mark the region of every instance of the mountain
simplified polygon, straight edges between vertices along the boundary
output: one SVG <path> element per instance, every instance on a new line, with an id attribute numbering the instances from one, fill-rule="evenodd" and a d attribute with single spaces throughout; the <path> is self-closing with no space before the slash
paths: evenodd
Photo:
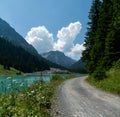
<path id="1" fill-rule="evenodd" d="M 34 60 L 38 62 L 36 63 L 40 63 L 38 64 L 39 66 L 39 70 L 43 70 L 48 69 L 48 65 L 50 69 L 50 67 L 56 68 L 65 69 L 65 68 L 61 66 L 51 62 L 47 60 L 40 55 L 38 53 L 33 46 L 27 43 L 25 39 L 10 26 L 7 22 L 0 18 L 0 39 L 4 39 L 8 42 L 6 43 L 11 42 L 7 45 L 12 46 L 12 48 L 17 49 L 19 48 L 21 52 L 28 54 L 30 55 L 28 56 L 35 56 L 32 58 L 36 59 Z M 33 69 L 29 70 L 26 71 L 24 68 L 24 72 L 28 72 L 32 72 L 32 70 Z M 24 65 L 23 66 L 28 62 L 27 59 L 25 64 L 24 62 Z M 10 52 L 9 53 L 13 52 L 9 50 L 6 50 Z M 5 58 L 2 56 L 0 56 L 1 58 Z M 6 45 L 6 49 L 8 48 Z M 16 56 L 15 53 L 14 56 Z M 46 67 L 43 66 L 47 65 L 46 66 Z M 24 57 L 23 54 L 22 56 Z M 22 60 L 24 61 L 23 58 Z M 37 67 L 36 70 L 38 69 Z M 7 53 L 6 54 L 7 56 Z"/>
<path id="2" fill-rule="evenodd" d="M 73 64 L 76 62 L 76 61 L 72 59 L 69 57 L 65 56 L 65 54 L 59 51 L 49 51 L 51 52 L 43 53 L 42 55 L 43 57 L 52 62 L 57 64 L 68 68 Z"/>
<path id="3" fill-rule="evenodd" d="M 42 59 L 40 60 L 39 58 L 34 55 L 33 55 L 21 47 L 16 46 L 7 40 L 0 37 L 0 64 L 4 66 L 4 68 L 9 70 L 11 66 L 12 67 L 15 68 L 23 72 L 34 72 L 38 71 L 49 70 L 50 68 L 47 62 L 46 63 L 44 59 Z"/>
<path id="4" fill-rule="evenodd" d="M 42 70 L 49 69 L 48 61 L 47 63 L 46 60 L 40 56 L 33 46 L 27 43 L 25 39 L 10 26 L 7 22 L 0 18 L 0 43 L 1 41 L 0 48 L 1 50 L 0 57 L 2 61 L 0 61 L 0 64 L 4 64 L 4 66 L 11 66 L 24 72 L 31 72 L 38 70 Z M 33 69 L 31 68 L 32 66 L 29 66 L 29 69 L 28 66 L 28 62 L 30 62 L 30 61 L 34 63 Z M 17 65 L 21 62 L 22 61 L 21 65 Z M 14 48 L 17 51 L 15 52 L 14 53 Z M 28 61 L 27 59 L 26 55 L 28 55 Z M 35 62 L 32 60 L 34 57 Z M 18 56 L 18 58 L 15 58 L 15 56 Z M 15 61 L 10 60 L 8 59 L 12 59 Z M 7 60 L 6 64 L 5 61 L 5 60 Z M 44 66 L 46 65 L 46 67 L 42 67 Z M 21 59 L 20 60 L 20 61 L 17 60 Z M 25 58 L 26 62 L 24 60 Z M 18 63 L 15 62 L 17 61 Z M 39 69 L 38 67 L 39 64 Z M 4 47 L 5 45 L 5 49 Z M 18 54 L 19 52 L 19 56 Z M 35 69 L 36 66 L 36 70 Z M 30 64 L 31 65 L 32 63 Z M 14 64 L 16 65 L 13 65 Z M 23 67 L 25 68 L 22 68 Z"/>
<path id="5" fill-rule="evenodd" d="M 37 52 L 32 45 L 28 44 L 24 38 L 11 27 L 7 22 L 0 18 L 0 37 L 5 39 L 9 41 L 16 46 L 19 46 L 23 48 L 29 52 L 33 54 L 36 54 Z"/>
<path id="6" fill-rule="evenodd" d="M 87 68 L 86 70 L 85 63 L 81 60 L 78 61 L 70 66 L 70 69 L 73 71 L 81 73 L 87 73 Z"/>

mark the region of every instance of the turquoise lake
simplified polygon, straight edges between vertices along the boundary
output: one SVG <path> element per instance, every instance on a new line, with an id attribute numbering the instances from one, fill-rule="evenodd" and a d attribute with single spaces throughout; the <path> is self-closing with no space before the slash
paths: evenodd
<path id="1" fill-rule="evenodd" d="M 26 88 L 36 81 L 41 80 L 48 82 L 51 80 L 52 75 L 50 74 L 42 74 L 40 75 L 22 75 L 8 76 L 0 76 L 0 93 L 6 93 L 4 94 L 11 92 L 11 91 L 15 92 L 16 91 L 20 91 Z M 64 77 L 71 75 L 69 74 L 62 74 L 63 78 L 66 78 Z M 74 74 L 74 76 L 78 77 L 80 76 L 84 76 L 81 74 Z"/>
<path id="2" fill-rule="evenodd" d="M 0 76 L 0 93 L 7 93 L 11 91 L 19 91 L 23 89 L 24 89 L 29 86 L 34 82 L 40 80 L 46 81 L 50 81 L 51 77 L 51 75 L 49 74 L 47 75 L 23 75 L 9 76 Z"/>

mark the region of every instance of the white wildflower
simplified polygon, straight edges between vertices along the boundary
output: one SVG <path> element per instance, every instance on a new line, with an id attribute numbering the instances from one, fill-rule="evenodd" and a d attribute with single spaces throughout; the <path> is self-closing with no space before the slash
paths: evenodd
<path id="1" fill-rule="evenodd" d="M 31 93 L 34 93 L 34 91 L 31 91 Z"/>

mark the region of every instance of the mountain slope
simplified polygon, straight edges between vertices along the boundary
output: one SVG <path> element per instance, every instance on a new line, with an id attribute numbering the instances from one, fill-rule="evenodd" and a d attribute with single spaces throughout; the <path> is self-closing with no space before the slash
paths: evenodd
<path id="1" fill-rule="evenodd" d="M 19 34 L 5 21 L 0 18 L 0 37 L 4 38 L 5 39 L 10 41 L 11 42 L 16 46 L 20 46 L 31 53 L 36 54 L 37 52 L 34 48 L 34 47 L 27 43 L 25 39 Z"/>
<path id="2" fill-rule="evenodd" d="M 47 64 L 48 63 L 43 60 L 45 59 L 41 59 L 41 60 L 37 57 L 36 56 L 31 54 L 27 51 L 21 47 L 18 47 L 14 45 L 10 42 L 9 41 L 2 38 L 0 38 L 0 65 L 1 63 L 4 67 L 4 68 L 9 70 L 11 66 L 12 67 L 15 68 L 23 72 L 31 72 L 40 71 L 44 70 L 49 69 L 49 65 Z"/>
<path id="3" fill-rule="evenodd" d="M 24 38 L 18 33 L 5 21 L 0 18 L 0 40 L 1 38 L 6 40 L 8 41 L 15 46 L 18 47 L 22 48 L 28 52 L 29 52 L 32 56 L 33 54 L 35 59 L 39 59 L 39 62 L 40 60 L 42 64 L 44 67 L 44 65 L 55 68 L 65 69 L 65 68 L 61 66 L 51 62 L 47 60 L 40 55 L 38 53 L 32 45 L 28 44 Z M 40 63 L 41 69 L 42 67 Z"/>
<path id="4" fill-rule="evenodd" d="M 87 68 L 86 70 L 85 63 L 81 60 L 78 61 L 72 65 L 71 64 L 70 69 L 76 72 L 85 73 L 87 73 Z"/>
<path id="5" fill-rule="evenodd" d="M 0 65 L 0 75 L 10 75 L 23 74 L 18 70 L 10 67 L 9 71 L 8 69 L 4 69 L 4 66 Z"/>
<path id="6" fill-rule="evenodd" d="M 42 56 L 48 60 L 59 65 L 69 68 L 69 66 L 70 66 L 76 62 L 76 61 L 64 55 L 65 54 L 59 51 L 51 51 L 47 53 L 43 53 Z"/>

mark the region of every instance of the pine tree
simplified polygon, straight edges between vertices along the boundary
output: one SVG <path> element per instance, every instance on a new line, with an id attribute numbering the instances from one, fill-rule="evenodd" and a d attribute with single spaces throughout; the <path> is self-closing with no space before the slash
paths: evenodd
<path id="1" fill-rule="evenodd" d="M 89 19 L 90 21 L 88 22 L 88 26 L 89 26 L 87 30 L 88 30 L 86 34 L 85 44 L 84 45 L 86 49 L 87 50 L 83 51 L 83 56 L 82 58 L 85 62 L 87 67 L 90 74 L 93 73 L 93 72 L 95 68 L 95 63 L 96 63 L 93 59 L 93 57 L 91 53 L 91 51 L 95 42 L 95 38 L 94 38 L 96 34 L 96 32 L 98 25 L 99 14 L 101 6 L 101 1 L 99 0 L 93 0 L 93 1 L 90 11 L 89 15 Z"/>
<path id="2" fill-rule="evenodd" d="M 105 73 L 106 69 L 105 62 L 106 64 L 106 59 L 104 59 L 106 55 L 105 54 L 106 39 L 109 32 L 109 25 L 112 21 L 113 5 L 112 0 L 103 0 L 103 2 L 100 10 L 100 14 L 98 22 L 98 25 L 95 38 L 96 38 L 95 43 L 93 46 L 92 51 L 93 49 L 92 56 L 95 56 L 96 68 L 94 70 L 94 75 L 93 73 L 94 78 L 98 79 L 99 80 L 104 79 L 102 78 L 106 77 Z"/>
<path id="3" fill-rule="evenodd" d="M 89 19 L 90 19 L 88 31 L 86 35 L 85 45 L 86 49 L 83 53 L 83 59 L 86 62 L 90 75 L 92 75 L 95 79 L 100 80 L 106 77 L 105 76 L 106 71 L 110 69 L 112 66 L 112 64 L 120 59 L 120 20 L 120 0 L 103 0 L 101 7 L 98 7 L 99 9 L 98 15 L 95 15 L 95 12 L 92 12 L 96 10 L 95 3 L 98 3 L 97 0 L 94 0 L 91 8 L 90 15 Z M 95 21 L 95 17 L 93 16 L 97 16 Z"/>
<path id="4" fill-rule="evenodd" d="M 108 70 L 112 65 L 113 62 L 118 60 L 119 58 L 120 60 L 120 0 L 113 0 L 113 10 L 112 14 L 113 18 L 112 16 L 112 21 L 109 26 L 110 27 L 109 29 L 109 33 L 107 35 L 106 42 L 105 55 L 104 60 L 105 58 L 105 67 L 106 65 Z"/>
<path id="5" fill-rule="evenodd" d="M 99 22 L 97 33 L 96 39 L 97 37 L 96 41 L 97 39 L 96 43 L 98 46 L 97 45 L 98 54 L 97 56 L 99 60 L 98 59 L 99 63 L 98 61 L 98 66 L 101 65 L 105 66 L 104 65 L 105 62 L 104 59 L 103 59 L 105 55 L 105 44 L 107 36 L 107 35 L 109 32 L 109 25 L 112 21 L 113 5 L 111 1 L 112 0 L 103 0 L 103 4 L 102 5 L 99 19 L 98 24 Z"/>

